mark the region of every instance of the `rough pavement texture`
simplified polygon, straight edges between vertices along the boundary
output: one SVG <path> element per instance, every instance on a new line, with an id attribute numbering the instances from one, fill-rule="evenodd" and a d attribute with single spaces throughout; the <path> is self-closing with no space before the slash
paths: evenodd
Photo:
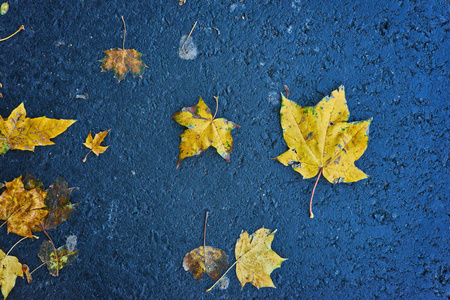
<path id="1" fill-rule="evenodd" d="M 30 117 L 74 118 L 79 121 L 54 140 L 56 145 L 36 148 L 35 152 L 11 151 L 1 158 L 1 181 L 8 181 L 27 172 L 42 179 L 47 186 L 59 175 L 80 189 L 72 194 L 74 202 L 81 202 L 69 220 L 50 233 L 57 245 L 62 245 L 69 234 L 77 235 L 80 257 L 57 277 L 51 277 L 44 267 L 35 272 L 32 285 L 19 278 L 10 299 L 250 299 L 317 299 L 364 298 L 443 299 L 450 297 L 449 112 L 449 50 L 450 10 L 447 1 L 348 1 L 336 5 L 329 1 L 188 1 L 181 7 L 177 1 L 51 1 L 10 1 L 9 12 L 0 18 L 0 36 L 4 38 L 23 24 L 27 30 L 0 44 L 1 115 L 5 117 L 23 101 Z M 332 185 L 322 178 L 315 193 L 314 219 L 308 218 L 308 203 L 315 179 L 303 180 L 299 174 L 271 159 L 287 150 L 279 122 L 280 95 L 285 83 L 291 90 L 290 98 L 303 106 L 315 104 L 341 84 L 345 85 L 351 121 L 373 118 L 368 149 L 356 165 L 372 177 L 356 183 Z M 248 283 L 242 291 L 234 271 L 229 272 L 230 288 L 204 293 L 213 282 L 208 277 L 199 282 L 181 268 L 184 254 L 201 245 L 205 210 L 210 210 L 206 244 L 225 250 L 234 262 L 234 245 L 242 230 L 253 232 L 262 226 L 278 230 L 272 248 L 288 260 L 271 275 L 277 289 L 265 288 L 258 290 Z M 196 104 L 200 95 L 214 111 L 214 96 L 220 96 L 218 114 L 242 126 L 233 131 L 235 146 L 228 164 L 212 148 L 198 157 L 185 159 L 176 170 L 179 136 L 184 129 L 170 118 L 183 107 Z M 126 47 L 142 51 L 147 68 L 142 79 L 129 76 L 119 84 L 110 73 L 100 73 L 101 51 L 122 45 L 122 14 L 128 24 Z M 95 133 L 112 128 L 104 144 L 112 146 L 101 156 L 90 155 L 86 163 L 81 162 L 88 150 L 82 145 L 90 129 Z M 40 239 L 24 241 L 11 252 L 32 269 L 40 264 L 36 254 L 44 236 L 39 233 Z M 178 55 L 180 37 L 188 33 L 196 20 L 198 24 L 192 35 L 199 52 L 195 60 L 182 60 Z M 20 238 L 1 229 L 0 246 L 5 251 Z M 89 99 L 75 98 L 85 93 Z"/>

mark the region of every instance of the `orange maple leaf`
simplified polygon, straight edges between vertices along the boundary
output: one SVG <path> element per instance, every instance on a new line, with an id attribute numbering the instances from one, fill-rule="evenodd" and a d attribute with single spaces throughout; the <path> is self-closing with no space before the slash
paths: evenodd
<path id="1" fill-rule="evenodd" d="M 0 196 L 0 220 L 4 220 L 8 227 L 7 231 L 26 237 L 33 238 L 32 233 L 33 227 L 42 225 L 42 220 L 48 213 L 48 211 L 44 209 L 45 205 L 44 200 L 48 192 L 39 187 L 29 190 L 25 190 L 21 175 L 12 181 L 5 183 L 6 189 Z"/>
<path id="2" fill-rule="evenodd" d="M 110 146 L 100 146 L 100 145 L 111 129 L 109 129 L 109 130 L 101 132 L 97 134 L 96 134 L 94 138 L 93 139 L 90 131 L 89 134 L 84 144 L 87 148 L 91 149 L 83 160 L 83 162 L 85 162 L 87 158 L 87 156 L 90 152 L 94 152 L 97 156 L 102 153 L 106 151 L 106 149 Z"/>
<path id="3" fill-rule="evenodd" d="M 125 43 L 126 27 L 125 22 L 122 15 L 122 20 L 124 24 L 124 29 L 123 48 L 113 48 L 108 50 L 102 51 L 107 55 L 99 62 L 102 62 L 101 68 L 102 72 L 110 71 L 114 73 L 114 77 L 120 82 L 124 79 L 129 72 L 135 77 L 142 77 L 144 70 L 147 66 L 143 63 L 142 58 L 142 54 L 134 49 L 125 49 Z"/>

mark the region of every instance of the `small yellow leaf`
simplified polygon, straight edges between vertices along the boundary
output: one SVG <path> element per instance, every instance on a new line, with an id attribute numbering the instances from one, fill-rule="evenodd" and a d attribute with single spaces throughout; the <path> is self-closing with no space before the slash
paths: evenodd
<path id="1" fill-rule="evenodd" d="M 172 117 L 176 122 L 188 128 L 180 135 L 181 139 L 179 147 L 180 152 L 177 167 L 178 167 L 184 158 L 200 154 L 212 145 L 222 157 L 229 163 L 230 158 L 230 154 L 233 148 L 233 140 L 231 134 L 232 129 L 240 127 L 240 126 L 223 118 L 218 119 L 214 119 L 210 110 L 200 96 L 198 104 L 191 107 L 185 107 L 179 112 L 175 113 Z"/>
<path id="2" fill-rule="evenodd" d="M 242 287 L 248 282 L 252 283 L 256 288 L 267 287 L 275 287 L 270 276 L 274 269 L 281 267 L 281 263 L 287 259 L 282 258 L 275 252 L 271 248 L 271 246 L 276 230 L 272 232 L 270 229 L 261 228 L 251 235 L 251 236 L 246 232 L 241 233 L 240 237 L 236 244 L 235 250 L 236 264 L 236 273 Z"/>
<path id="3" fill-rule="evenodd" d="M 42 225 L 42 219 L 48 214 L 47 210 L 43 209 L 45 206 L 44 199 L 46 198 L 47 192 L 38 187 L 26 191 L 21 176 L 10 182 L 6 182 L 6 189 L 0 196 L 0 220 L 5 220 L 7 223 L 7 229 L 8 233 L 12 232 L 18 235 L 26 237 L 33 238 L 32 231 L 33 227 Z"/>
<path id="4" fill-rule="evenodd" d="M 56 137 L 63 132 L 77 120 L 51 119 L 45 117 L 33 118 L 26 118 L 26 111 L 22 102 L 16 109 L 15 108 L 7 119 L 0 118 L 0 141 L 6 141 L 10 150 L 14 149 L 34 151 L 35 146 L 53 145 L 54 143 L 49 139 Z"/>
<path id="5" fill-rule="evenodd" d="M 102 153 L 106 151 L 106 149 L 110 146 L 100 146 L 100 145 L 111 129 L 109 129 L 109 130 L 101 132 L 97 134 L 96 134 L 94 138 L 93 139 L 90 131 L 89 134 L 84 145 L 97 155 L 97 156 Z M 83 161 L 84 162 L 85 162 L 87 158 L 87 154 Z"/>
<path id="6" fill-rule="evenodd" d="M 10 292 L 14 287 L 16 282 L 16 278 L 19 276 L 23 278 L 22 264 L 18 261 L 17 257 L 12 256 L 8 255 L 8 257 L 0 248 L 0 280 L 1 290 L 4 297 L 6 299 Z"/>

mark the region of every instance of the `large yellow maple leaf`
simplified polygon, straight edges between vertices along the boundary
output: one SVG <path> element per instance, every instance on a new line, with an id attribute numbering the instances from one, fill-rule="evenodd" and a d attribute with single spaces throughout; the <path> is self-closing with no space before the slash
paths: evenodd
<path id="1" fill-rule="evenodd" d="M 33 227 L 42 225 L 42 219 L 49 213 L 45 208 L 45 204 L 44 200 L 47 194 L 47 192 L 38 187 L 30 190 L 26 190 L 22 181 L 22 177 L 20 176 L 12 181 L 5 183 L 6 189 L 0 196 L 0 220 L 5 220 L 7 224 L 7 231 L 26 237 L 33 238 L 32 233 Z"/>
<path id="2" fill-rule="evenodd" d="M 16 282 L 16 278 L 19 276 L 23 278 L 22 264 L 18 261 L 17 257 L 6 255 L 0 248 L 0 280 L 1 290 L 5 300 L 10 292 L 14 287 Z"/>
<path id="3" fill-rule="evenodd" d="M 0 147 L 0 154 L 4 154 L 8 149 L 13 149 L 34 151 L 35 146 L 53 145 L 54 144 L 50 139 L 57 136 L 63 132 L 77 120 L 53 119 L 44 117 L 34 118 L 26 118 L 26 111 L 22 102 L 18 107 L 13 110 L 7 119 L 0 118 L 0 144 L 4 143 L 5 147 Z"/>
<path id="4" fill-rule="evenodd" d="M 217 119 L 212 115 L 210 110 L 200 96 L 198 104 L 191 107 L 185 107 L 179 112 L 175 113 L 172 117 L 176 122 L 188 128 L 180 135 L 181 139 L 179 147 L 180 153 L 177 168 L 184 158 L 200 154 L 212 145 L 222 157 L 229 163 L 230 158 L 230 154 L 233 148 L 233 140 L 231 134 L 231 130 L 240 126 L 223 118 Z"/>
<path id="5" fill-rule="evenodd" d="M 319 173 L 318 179 L 322 173 L 327 180 L 332 183 L 347 182 L 355 182 L 368 177 L 366 174 L 354 165 L 355 161 L 359 159 L 366 149 L 369 137 L 369 126 L 372 119 L 358 122 L 347 122 L 350 114 L 346 103 L 344 86 L 341 86 L 329 96 L 325 97 L 314 107 L 302 107 L 282 95 L 282 100 L 280 113 L 283 136 L 289 148 L 286 152 L 275 158 L 285 166 L 289 165 L 296 171 L 303 175 L 304 179 L 312 178 Z M 310 218 L 313 216 L 310 204 Z"/>

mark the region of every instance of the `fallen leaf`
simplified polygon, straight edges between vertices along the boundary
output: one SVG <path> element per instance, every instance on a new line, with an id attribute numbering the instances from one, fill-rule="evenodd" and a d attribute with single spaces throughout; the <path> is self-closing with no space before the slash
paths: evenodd
<path id="1" fill-rule="evenodd" d="M 109 130 L 101 132 L 97 134 L 96 134 L 94 138 L 93 139 L 90 131 L 89 134 L 84 145 L 91 150 L 86 156 L 83 160 L 83 162 L 85 162 L 87 158 L 87 156 L 91 151 L 95 153 L 97 156 L 102 153 L 106 151 L 106 149 L 110 146 L 100 146 L 100 145 L 111 129 L 109 129 Z"/>
<path id="2" fill-rule="evenodd" d="M 0 118 L 0 154 L 4 154 L 8 149 L 15 150 L 13 149 L 34 151 L 35 146 L 53 145 L 54 143 L 49 139 L 56 137 L 63 132 L 77 120 L 51 119 L 45 117 L 33 118 L 26 118 L 26 113 L 23 102 L 11 112 L 10 116 L 6 119 Z"/>
<path id="3" fill-rule="evenodd" d="M 228 265 L 228 256 L 223 250 L 207 246 L 205 248 L 201 246 L 186 254 L 183 260 L 183 268 L 191 273 L 196 280 L 201 280 L 204 274 L 205 273 L 209 275 L 213 280 L 217 280 L 219 277 L 223 269 L 226 269 Z"/>
<path id="4" fill-rule="evenodd" d="M 64 222 L 72 213 L 77 205 L 70 203 L 70 196 L 73 188 L 68 188 L 67 182 L 63 178 L 59 177 L 52 183 L 47 191 L 47 195 L 45 199 L 45 205 L 48 212 L 47 216 L 43 220 L 42 230 L 49 230 L 54 228 Z"/>
<path id="5" fill-rule="evenodd" d="M 122 15 L 122 20 L 124 24 L 124 29 L 123 48 L 113 48 L 108 50 L 102 51 L 107 55 L 100 61 L 102 64 L 100 67 L 102 72 L 110 71 L 114 73 L 114 76 L 119 82 L 124 79 L 129 72 L 135 77 L 142 77 L 145 67 L 148 67 L 143 63 L 141 53 L 133 49 L 125 49 L 125 43 L 126 27 L 125 22 Z"/>
<path id="6" fill-rule="evenodd" d="M 14 287 L 16 282 L 16 278 L 19 276 L 23 278 L 22 265 L 17 258 L 13 256 L 7 255 L 0 249 L 0 280 L 1 290 L 4 297 L 6 299 L 10 292 Z"/>
<path id="7" fill-rule="evenodd" d="M 332 183 L 360 181 L 368 176 L 355 166 L 354 162 L 359 159 L 367 147 L 369 130 L 372 118 L 364 121 L 348 123 L 349 113 L 345 97 L 345 91 L 343 85 L 337 90 L 333 91 L 331 95 L 323 98 L 315 107 L 302 107 L 282 95 L 282 101 L 280 114 L 283 131 L 283 136 L 290 150 L 275 158 L 283 164 L 291 167 L 302 175 L 304 179 L 312 178 L 319 173 L 318 179 L 322 173 L 327 180 Z M 310 218 L 313 216 L 310 203 Z"/>
<path id="8" fill-rule="evenodd" d="M 114 73 L 114 77 L 120 82 L 124 79 L 129 72 L 135 77 L 142 77 L 145 67 L 148 67 L 143 63 L 141 53 L 133 49 L 128 49 L 114 48 L 107 50 L 103 51 L 106 55 L 101 61 L 102 63 L 101 68 L 102 72 L 110 71 Z"/>
<path id="9" fill-rule="evenodd" d="M 185 107 L 179 112 L 175 113 L 172 117 L 176 122 L 188 128 L 180 135 L 181 139 L 179 147 L 180 152 L 177 167 L 178 167 L 184 158 L 200 154 L 212 145 L 217 151 L 228 163 L 230 158 L 230 154 L 233 148 L 233 140 L 231 134 L 231 130 L 240 126 L 224 118 L 216 119 L 212 115 L 210 110 L 200 96 L 198 104 L 191 107 Z"/>
<path id="10" fill-rule="evenodd" d="M 287 259 L 282 258 L 275 252 L 271 248 L 271 246 L 276 230 L 272 232 L 270 229 L 261 228 L 251 235 L 251 236 L 246 232 L 241 233 L 240 237 L 236 244 L 235 250 L 236 264 L 236 273 L 242 287 L 248 282 L 252 283 L 256 288 L 267 287 L 275 287 L 270 277 L 270 275 L 274 269 L 281 267 L 281 263 Z"/>
<path id="11" fill-rule="evenodd" d="M 30 272 L 29 266 L 27 264 L 23 264 L 22 266 L 22 270 L 24 274 L 25 273 L 27 280 L 28 283 L 31 283 L 32 281 L 32 276 Z"/>
<path id="12" fill-rule="evenodd" d="M 56 251 L 56 256 L 55 254 L 53 246 L 51 242 L 47 240 L 42 243 L 38 255 L 42 262 L 46 264 L 50 274 L 53 276 L 57 276 L 59 270 L 66 266 L 70 265 L 78 256 L 78 249 L 74 247 L 73 251 L 69 251 L 66 245 L 59 247 Z"/>
<path id="13" fill-rule="evenodd" d="M 26 190 L 22 181 L 22 177 L 20 176 L 12 181 L 5 183 L 6 189 L 0 196 L 0 220 L 5 220 L 7 224 L 7 233 L 11 232 L 21 236 L 32 238 L 32 229 L 42 225 L 42 219 L 48 214 L 47 210 L 42 209 L 45 205 L 44 200 L 48 192 L 38 188 L 30 190 Z"/>
<path id="14" fill-rule="evenodd" d="M 5 2 L 1 4 L 0 9 L 0 15 L 4 15 L 8 12 L 9 8 L 9 4 L 6 2 Z"/>

